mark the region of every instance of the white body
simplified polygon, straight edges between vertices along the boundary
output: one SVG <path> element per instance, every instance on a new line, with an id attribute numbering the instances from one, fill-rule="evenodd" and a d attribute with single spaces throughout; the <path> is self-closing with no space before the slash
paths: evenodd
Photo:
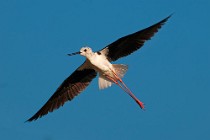
<path id="1" fill-rule="evenodd" d="M 125 65 L 112 64 L 107 60 L 106 56 L 102 53 L 92 52 L 91 48 L 87 47 L 82 47 L 80 51 L 80 54 L 86 57 L 87 59 L 85 67 L 87 67 L 93 69 L 99 73 L 99 88 L 102 89 L 106 88 L 111 86 L 113 81 L 112 81 L 106 77 L 108 76 L 114 80 L 119 80 L 119 78 L 122 78 L 127 70 L 127 66 Z"/>

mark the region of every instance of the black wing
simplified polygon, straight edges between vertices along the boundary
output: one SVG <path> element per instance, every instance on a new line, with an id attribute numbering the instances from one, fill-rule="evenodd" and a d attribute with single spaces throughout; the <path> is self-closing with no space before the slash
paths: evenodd
<path id="1" fill-rule="evenodd" d="M 128 55 L 132 53 L 140 48 L 144 45 L 145 41 L 149 40 L 161 27 L 171 16 L 171 15 L 161 21 L 147 28 L 137 32 L 123 37 L 119 39 L 102 49 L 100 52 L 106 55 L 107 59 L 110 61 L 115 61 L 120 58 Z"/>
<path id="2" fill-rule="evenodd" d="M 86 67 L 86 63 L 82 63 L 84 64 L 82 65 L 69 76 L 60 86 L 51 97 L 39 111 L 33 116 L 29 119 L 26 121 L 31 121 L 36 120 L 47 114 L 49 113 L 47 112 L 52 112 L 56 109 L 57 109 L 61 106 L 63 106 L 66 101 L 71 100 L 87 87 L 89 85 L 93 78 L 95 78 L 97 74 L 95 70 L 84 68 Z"/>

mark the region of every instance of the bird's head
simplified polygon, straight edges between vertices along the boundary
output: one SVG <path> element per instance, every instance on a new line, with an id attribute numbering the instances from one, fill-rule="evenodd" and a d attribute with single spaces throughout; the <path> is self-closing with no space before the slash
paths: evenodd
<path id="1" fill-rule="evenodd" d="M 82 47 L 79 52 L 74 52 L 76 53 L 67 54 L 70 56 L 74 55 L 79 54 L 86 57 L 92 54 L 93 53 L 91 48 L 89 47 Z"/>
<path id="2" fill-rule="evenodd" d="M 92 54 L 92 49 L 88 47 L 82 47 L 80 50 L 80 55 L 85 56 Z"/>

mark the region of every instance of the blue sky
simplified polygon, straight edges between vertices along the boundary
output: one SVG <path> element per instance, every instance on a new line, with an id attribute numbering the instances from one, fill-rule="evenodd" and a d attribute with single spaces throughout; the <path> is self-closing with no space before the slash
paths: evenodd
<path id="1" fill-rule="evenodd" d="M 141 139 L 147 140 L 154 139 L 162 140 L 167 139 L 173 140 L 182 139 L 210 139 L 209 131 L 210 127 L 210 73 L 210 44 L 209 40 L 210 32 L 210 20 L 209 16 L 210 10 L 210 1 L 180 0 L 175 1 L 159 0 L 131 0 L 111 1 L 82 0 L 46 1 L 11 0 L 0 2 L 0 97 L 1 114 L 0 119 L 0 139 L 35 140 L 39 139 L 46 140 L 53 140 L 60 139 L 64 140 L 75 139 L 79 140 L 88 139 L 114 140 Z M 142 111 L 134 101 L 116 85 L 104 90 L 99 90 L 97 77 L 87 89 L 72 101 L 66 103 L 63 107 L 32 123 L 23 123 L 30 117 L 44 104 L 62 82 L 68 76 L 84 61 L 84 57 L 79 56 L 69 57 L 65 54 L 77 51 L 83 46 L 88 45 L 95 51 L 99 50 L 122 36 L 132 33 L 156 23 L 172 13 L 174 13 L 172 17 L 162 29 L 136 53 L 115 62 L 129 65 L 129 69 L 123 80 L 139 99 L 146 103 L 146 111 Z"/>

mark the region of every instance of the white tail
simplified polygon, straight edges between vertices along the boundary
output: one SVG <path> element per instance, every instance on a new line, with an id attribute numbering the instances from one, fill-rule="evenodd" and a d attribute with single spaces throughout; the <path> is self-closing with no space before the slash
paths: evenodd
<path id="1" fill-rule="evenodd" d="M 114 68 L 115 72 L 117 75 L 118 76 L 121 78 L 124 76 L 128 69 L 128 66 L 127 65 L 119 64 L 112 64 L 113 68 Z"/>
<path id="2" fill-rule="evenodd" d="M 105 79 L 107 78 L 103 77 L 105 76 L 99 75 L 99 89 L 104 89 L 110 87 L 112 84 L 112 82 L 108 80 Z"/>
<path id="3" fill-rule="evenodd" d="M 116 73 L 118 77 L 121 78 L 123 77 L 128 69 L 128 66 L 127 65 L 119 64 L 112 64 L 112 65 L 114 69 L 115 75 Z M 99 77 L 99 82 L 98 80 L 99 84 L 99 89 L 104 89 L 110 87 L 112 85 L 112 81 L 111 81 L 105 77 L 106 76 L 100 74 Z"/>

